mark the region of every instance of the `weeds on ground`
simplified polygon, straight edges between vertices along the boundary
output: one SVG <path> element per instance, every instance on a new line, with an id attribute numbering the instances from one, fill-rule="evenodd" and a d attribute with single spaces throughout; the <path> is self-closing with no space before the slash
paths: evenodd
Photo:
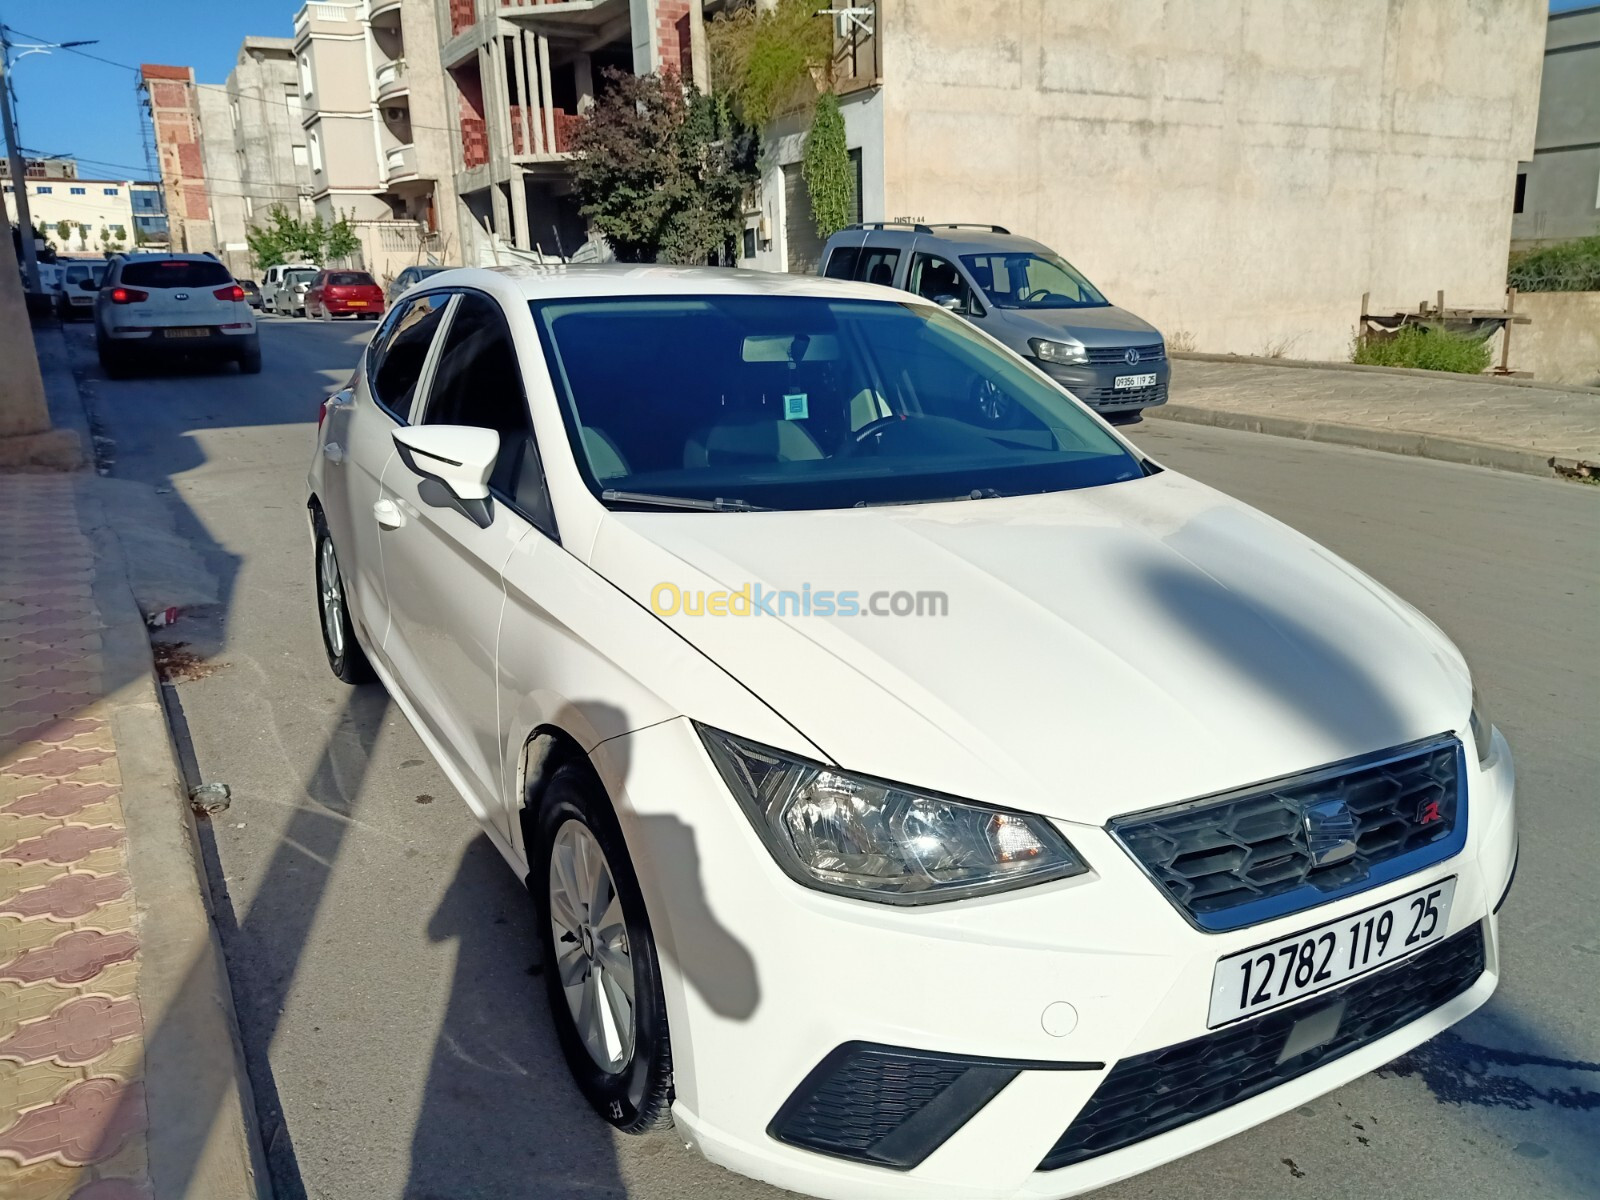
<path id="1" fill-rule="evenodd" d="M 1508 269 L 1508 284 L 1524 292 L 1573 291 L 1600 291 L 1600 234 L 1515 253 L 1511 257 Z"/>
<path id="2" fill-rule="evenodd" d="M 1195 350 L 1197 342 L 1196 336 L 1193 332 L 1186 330 L 1175 330 L 1166 337 L 1166 344 L 1169 351 L 1178 352 L 1190 352 Z"/>
<path id="3" fill-rule="evenodd" d="M 1408 325 L 1388 337 L 1371 337 L 1357 342 L 1351 360 L 1357 364 L 1410 368 L 1468 374 L 1480 374 L 1490 365 L 1491 351 L 1486 343 L 1436 328 Z"/>

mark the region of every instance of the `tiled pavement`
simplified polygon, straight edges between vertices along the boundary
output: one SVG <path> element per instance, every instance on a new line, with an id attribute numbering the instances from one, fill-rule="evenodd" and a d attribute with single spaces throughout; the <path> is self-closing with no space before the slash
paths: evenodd
<path id="1" fill-rule="evenodd" d="M 101 615 L 92 596 L 92 547 L 78 526 L 73 479 L 57 475 L 0 475 L 0 1196 L 8 1200 L 142 1200 L 150 1198 L 143 1080 L 145 1019 L 139 1004 L 140 934 L 130 885 L 118 758 L 106 709 Z"/>
<path id="2" fill-rule="evenodd" d="M 1562 463 L 1600 463 L 1600 394 L 1578 390 L 1519 386 L 1429 372 L 1393 372 L 1252 360 L 1230 361 L 1184 356 L 1174 358 L 1170 406 L 1150 413 L 1202 422 L 1462 461 L 1480 461 L 1450 450 L 1452 442 L 1506 448 L 1505 462 L 1489 455 L 1481 462 L 1514 468 L 1511 458 L 1520 455 L 1536 468 L 1553 458 Z"/>

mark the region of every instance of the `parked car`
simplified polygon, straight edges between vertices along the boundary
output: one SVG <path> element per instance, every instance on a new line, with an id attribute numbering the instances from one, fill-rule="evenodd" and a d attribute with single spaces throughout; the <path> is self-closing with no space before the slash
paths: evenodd
<path id="1" fill-rule="evenodd" d="M 295 282 L 304 282 L 309 288 L 309 282 L 322 269 L 316 264 L 278 264 L 268 267 L 260 283 L 262 311 L 282 315 L 294 315 L 302 308 L 304 288 L 297 294 L 294 286 Z"/>
<path id="2" fill-rule="evenodd" d="M 384 311 L 385 299 L 383 291 L 370 274 L 364 271 L 338 270 L 324 270 L 314 278 L 305 296 L 306 316 L 330 320 L 337 316 L 378 319 Z"/>
<path id="3" fill-rule="evenodd" d="M 824 249 L 823 274 L 831 278 L 854 279 L 907 290 L 939 303 L 1017 351 L 1091 408 L 1115 422 L 1137 421 L 1142 410 L 1166 402 L 1170 370 L 1162 335 L 1143 319 L 1114 305 L 1072 265 L 1044 245 L 992 225 L 877 223 L 851 226 L 832 235 Z"/>
<path id="4" fill-rule="evenodd" d="M 211 256 L 195 254 L 134 253 L 115 258 L 108 265 L 94 308 L 98 357 L 108 376 L 119 377 L 135 364 L 166 361 L 182 357 L 201 357 L 237 362 L 242 373 L 253 374 L 261 370 L 261 354 L 256 321 L 242 288 L 223 265 Z"/>
<path id="5" fill-rule="evenodd" d="M 568 266 L 559 273 L 467 269 L 434 276 L 393 306 L 346 387 L 323 402 L 307 495 L 320 626 L 329 667 L 343 681 L 381 680 L 532 896 L 553 1023 L 576 1084 L 603 1119 L 630 1133 L 668 1125 L 718 1163 L 804 1194 L 927 1198 L 1067 1196 L 1157 1165 L 1304 1104 L 1411 1049 L 1486 1002 L 1501 971 L 1497 919 L 1517 851 L 1510 751 L 1483 714 L 1462 656 L 1430 621 L 1369 577 L 1275 520 L 1152 461 L 1027 361 L 930 301 L 837 280 L 684 268 Z"/>
<path id="6" fill-rule="evenodd" d="M 417 283 L 449 268 L 427 265 L 413 265 L 402 269 L 394 278 L 388 287 L 387 298 L 390 303 Z"/>
<path id="7" fill-rule="evenodd" d="M 261 296 L 259 286 L 254 279 L 239 279 L 236 280 L 245 293 L 246 301 L 252 309 L 261 309 Z"/>
<path id="8" fill-rule="evenodd" d="M 107 269 L 106 261 L 89 262 L 71 261 L 60 265 L 60 277 L 55 290 L 57 314 L 64 320 L 92 317 L 96 295 Z"/>

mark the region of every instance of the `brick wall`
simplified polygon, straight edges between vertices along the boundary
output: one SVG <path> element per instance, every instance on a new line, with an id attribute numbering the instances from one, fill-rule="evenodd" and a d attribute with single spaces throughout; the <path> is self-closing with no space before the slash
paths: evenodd
<path id="1" fill-rule="evenodd" d="M 474 25 L 476 21 L 475 0 L 449 0 L 449 9 L 451 32 L 453 36 Z"/>
<path id="2" fill-rule="evenodd" d="M 663 70 L 675 69 L 684 80 L 692 79 L 692 49 L 690 25 L 690 0 L 656 0 L 656 21 L 654 33 Z"/>
<path id="3" fill-rule="evenodd" d="M 212 248 L 215 240 L 210 225 L 211 214 L 200 142 L 198 107 L 191 67 L 144 63 L 140 70 L 150 106 L 163 182 L 171 202 L 169 213 L 174 249 L 200 250 Z"/>

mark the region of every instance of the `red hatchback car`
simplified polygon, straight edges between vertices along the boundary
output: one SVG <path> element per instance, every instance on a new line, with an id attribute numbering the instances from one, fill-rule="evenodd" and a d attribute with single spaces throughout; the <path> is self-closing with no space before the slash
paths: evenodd
<path id="1" fill-rule="evenodd" d="M 385 309 L 385 298 L 382 290 L 370 274 L 362 271 L 338 270 L 323 270 L 316 276 L 306 294 L 305 303 L 306 316 L 330 320 L 335 316 L 379 317 Z"/>

